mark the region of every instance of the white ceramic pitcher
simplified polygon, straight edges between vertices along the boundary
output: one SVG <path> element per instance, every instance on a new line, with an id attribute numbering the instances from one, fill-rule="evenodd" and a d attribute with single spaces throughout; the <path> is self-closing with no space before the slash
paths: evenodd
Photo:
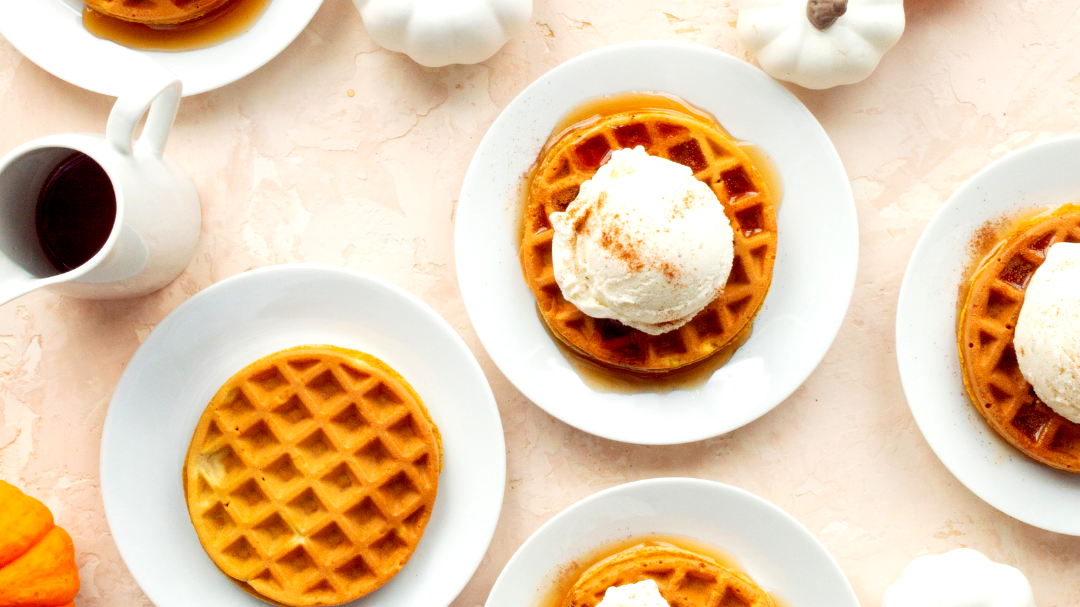
<path id="1" fill-rule="evenodd" d="M 163 68 L 148 72 L 128 93 L 118 98 L 110 114 L 105 135 L 65 134 L 44 137 L 20 146 L 0 160 L 0 305 L 40 287 L 50 286 L 57 292 L 81 298 L 106 299 L 141 296 L 159 289 L 177 277 L 193 256 L 200 230 L 201 212 L 195 187 L 183 170 L 162 155 L 181 97 L 181 81 Z M 116 205 L 115 222 L 105 244 L 84 264 L 62 273 L 49 262 L 37 238 L 36 209 L 41 190 L 54 168 L 77 151 L 87 155 L 104 169 L 114 188 Z M 147 119 L 138 142 L 134 137 L 138 124 L 148 111 Z"/>

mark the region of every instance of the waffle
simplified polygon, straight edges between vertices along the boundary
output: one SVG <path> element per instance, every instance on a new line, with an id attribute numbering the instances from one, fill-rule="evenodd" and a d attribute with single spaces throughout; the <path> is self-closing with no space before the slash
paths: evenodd
<path id="1" fill-rule="evenodd" d="M 247 591 L 271 602 L 287 605 L 335 605 L 361 597 L 382 586 L 400 570 L 413 553 L 432 512 L 441 464 L 441 439 L 418 395 L 402 377 L 373 356 L 329 346 L 303 346 L 272 354 L 248 366 L 229 379 L 212 400 L 199 420 L 185 461 L 183 479 L 189 514 L 203 547 L 219 569 Z"/>
<path id="2" fill-rule="evenodd" d="M 585 571 L 558 607 L 594 607 L 602 601 L 608 588 L 637 583 L 649 579 L 656 581 L 661 594 L 671 607 L 773 607 L 772 599 L 746 575 L 726 569 L 710 558 L 669 545 L 642 544 L 625 550 L 603 560 Z"/>
<path id="3" fill-rule="evenodd" d="M 223 7 L 234 0 L 83 0 L 88 7 L 95 11 L 118 19 L 150 25 L 176 25 L 196 20 L 206 16 L 210 13 Z"/>
<path id="4" fill-rule="evenodd" d="M 998 434 L 1027 455 L 1051 467 L 1080 473 L 1080 426 L 1061 417 L 1039 399 L 1020 371 L 1013 343 L 1015 328 L 1030 278 L 1045 259 L 1046 251 L 1057 242 L 1080 242 L 1080 207 L 1067 205 L 1048 217 L 1024 222 L 1003 240 L 974 273 L 960 316 L 958 327 L 958 344 L 965 386 L 976 407 Z"/>
<path id="5" fill-rule="evenodd" d="M 541 317 L 556 337 L 577 353 L 605 365 L 643 373 L 666 372 L 698 362 L 724 348 L 746 330 L 761 307 L 771 282 L 777 243 L 777 225 L 773 201 L 764 180 L 744 151 L 716 125 L 688 115 L 664 110 L 615 113 L 566 134 L 547 149 L 531 181 L 524 220 L 520 258 L 526 280 L 537 301 Z M 642 145 L 648 153 L 691 167 L 695 177 L 709 185 L 717 195 L 734 230 L 734 264 L 722 294 L 683 327 L 654 337 L 611 319 L 590 318 L 564 298 L 554 276 L 551 252 L 553 233 L 549 219 L 551 213 L 564 211 L 577 195 L 581 184 L 593 176 L 612 150 Z"/>

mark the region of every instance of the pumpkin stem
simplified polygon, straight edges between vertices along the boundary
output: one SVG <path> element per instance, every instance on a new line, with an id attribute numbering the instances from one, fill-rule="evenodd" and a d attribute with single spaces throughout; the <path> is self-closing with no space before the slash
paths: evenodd
<path id="1" fill-rule="evenodd" d="M 832 25 L 847 11 L 848 0 L 809 0 L 807 6 L 807 16 L 812 25 L 819 30 L 824 31 Z"/>

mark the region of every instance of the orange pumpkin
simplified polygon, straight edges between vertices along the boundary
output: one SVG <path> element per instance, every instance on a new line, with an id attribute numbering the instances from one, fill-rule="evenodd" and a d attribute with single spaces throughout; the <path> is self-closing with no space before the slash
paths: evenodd
<path id="1" fill-rule="evenodd" d="M 26 495 L 10 484 L 0 480 L 0 607 L 74 607 L 73 600 L 80 586 L 72 541 L 68 533 L 54 524 L 52 513 L 42 502 Z"/>

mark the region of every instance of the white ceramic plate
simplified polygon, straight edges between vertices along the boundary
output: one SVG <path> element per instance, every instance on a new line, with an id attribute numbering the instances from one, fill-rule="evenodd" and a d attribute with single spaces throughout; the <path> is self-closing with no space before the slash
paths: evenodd
<path id="1" fill-rule="evenodd" d="M 448 324 L 418 299 L 390 283 L 359 272 L 327 266 L 294 263 L 247 272 L 215 284 L 181 305 L 153 330 L 127 366 L 112 399 L 104 427 L 101 457 L 102 496 L 109 525 L 122 557 L 140 586 L 158 607 L 205 607 L 266 606 L 223 576 L 202 549 L 187 513 L 181 479 L 182 465 L 194 428 L 207 403 L 225 380 L 252 361 L 280 349 L 309 343 L 337 345 L 374 354 L 401 373 L 420 394 L 443 437 L 444 465 L 432 517 L 414 555 L 398 575 L 384 587 L 348 605 L 368 607 L 443 607 L 450 604 L 474 573 L 490 542 L 501 508 L 505 478 L 505 454 L 502 427 L 494 398 L 477 362 Z"/>
<path id="2" fill-rule="evenodd" d="M 169 69 L 183 82 L 185 96 L 212 90 L 233 82 L 251 73 L 271 60 L 293 41 L 310 21 L 323 0 L 273 0 L 258 21 L 244 34 L 209 48 L 180 52 L 150 52 L 134 51 L 91 35 L 82 25 L 83 2 L 79 0 L 11 0 L 0 3 L 0 33 L 25 56 L 44 70 L 74 85 L 105 95 L 118 96 L 132 86 L 132 80 L 147 69 L 147 57 Z"/>
<path id="3" fill-rule="evenodd" d="M 1080 535 L 1080 476 L 1056 470 L 1028 458 L 999 437 L 973 406 L 964 388 L 957 346 L 957 300 L 970 255 L 968 248 L 978 228 L 989 221 L 1030 209 L 1076 202 L 1080 197 L 1080 135 L 1046 140 L 1011 153 L 987 166 L 961 186 L 935 215 L 918 242 L 904 276 L 897 312 L 897 356 L 905 395 L 920 430 L 941 461 L 971 491 L 997 509 L 1028 524 L 1059 533 Z"/>
<path id="4" fill-rule="evenodd" d="M 457 209 L 455 246 L 458 280 L 471 321 L 488 353 L 506 376 L 526 396 L 554 417 L 587 432 L 614 440 L 644 444 L 683 443 L 720 435 L 759 418 L 791 394 L 817 366 L 837 333 L 849 303 L 857 267 L 858 231 L 853 199 L 847 176 L 827 135 L 807 109 L 783 87 L 756 68 L 714 49 L 674 42 L 636 42 L 591 51 L 554 69 L 526 88 L 501 114 L 480 144 L 467 173 Z M 702 386 L 665 393 L 599 393 L 584 382 L 546 332 L 520 268 L 517 248 L 523 180 L 558 120 L 583 102 L 610 94 L 636 90 L 671 93 L 713 114 L 734 137 L 760 146 L 772 160 L 785 186 L 779 213 L 779 246 L 772 285 L 748 342 Z"/>
<path id="5" fill-rule="evenodd" d="M 837 563 L 807 529 L 780 508 L 748 492 L 716 482 L 683 478 L 665 478 L 633 482 L 602 491 L 567 508 L 538 529 L 516 552 L 498 578 L 487 601 L 486 607 L 539 607 L 569 563 L 611 543 L 651 534 L 678 535 L 718 548 L 733 556 L 758 585 L 787 605 L 798 607 L 858 607 L 857 598 Z"/>

